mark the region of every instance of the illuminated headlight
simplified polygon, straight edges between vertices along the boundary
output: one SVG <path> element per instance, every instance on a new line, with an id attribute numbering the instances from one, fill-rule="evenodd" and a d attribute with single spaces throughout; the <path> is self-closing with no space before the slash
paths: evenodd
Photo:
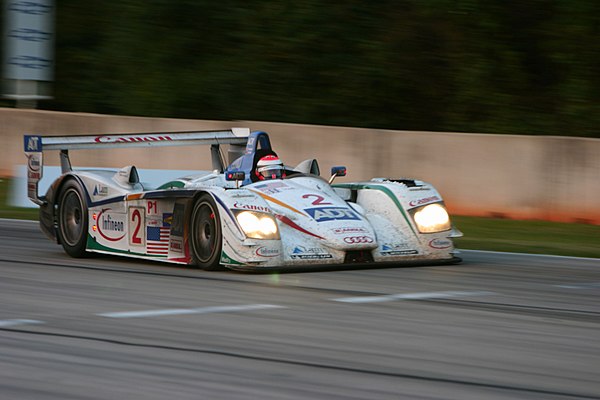
<path id="1" fill-rule="evenodd" d="M 247 237 L 258 239 L 280 239 L 276 222 L 271 215 L 263 213 L 250 211 L 240 211 L 236 216 L 237 221 Z"/>
<path id="2" fill-rule="evenodd" d="M 422 233 L 433 233 L 445 231 L 451 229 L 451 225 L 448 213 L 443 205 L 438 203 L 434 203 L 419 208 L 415 210 L 413 216 L 418 229 Z"/>

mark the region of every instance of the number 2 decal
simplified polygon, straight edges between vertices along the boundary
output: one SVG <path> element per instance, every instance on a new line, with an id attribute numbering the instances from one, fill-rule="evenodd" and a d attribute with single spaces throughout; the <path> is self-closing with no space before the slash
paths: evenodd
<path id="1" fill-rule="evenodd" d="M 324 197 L 316 194 L 306 194 L 301 197 L 307 199 L 311 197 L 317 198 L 312 202 L 312 205 L 331 205 L 334 203 L 324 201 L 325 199 Z"/>
<path id="2" fill-rule="evenodd" d="M 129 232 L 131 233 L 130 238 L 130 244 L 136 246 L 145 246 L 145 231 L 144 227 L 145 223 L 145 207 L 129 207 Z"/>

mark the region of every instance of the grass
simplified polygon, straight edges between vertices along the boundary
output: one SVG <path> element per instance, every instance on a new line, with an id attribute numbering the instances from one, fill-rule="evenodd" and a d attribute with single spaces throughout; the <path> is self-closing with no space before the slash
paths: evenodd
<path id="1" fill-rule="evenodd" d="M 8 205 L 9 201 L 8 201 L 10 185 L 10 180 L 5 178 L 0 178 L 0 218 L 24 219 L 31 220 L 37 220 L 38 218 L 39 211 L 38 207 L 32 208 L 14 207 Z"/>
<path id="2" fill-rule="evenodd" d="M 600 258 L 600 226 L 596 225 L 569 223 L 560 223 L 544 221 L 528 221 L 488 218 L 454 216 L 452 219 L 455 226 L 464 233 L 464 237 L 455 241 L 457 247 L 464 249 L 487 250 L 509 252 L 544 254 Z"/>
<path id="3" fill-rule="evenodd" d="M 600 258 L 600 226 L 596 225 L 561 223 L 542 221 L 523 221 L 504 219 L 453 216 L 453 224 L 464 233 L 464 237 L 455 240 L 457 247 L 461 249 L 488 250 L 510 252 L 546 254 Z M 10 180 L 0 178 L 0 218 L 8 218 L 38 220 L 38 208 L 22 208 L 8 206 L 7 200 Z"/>

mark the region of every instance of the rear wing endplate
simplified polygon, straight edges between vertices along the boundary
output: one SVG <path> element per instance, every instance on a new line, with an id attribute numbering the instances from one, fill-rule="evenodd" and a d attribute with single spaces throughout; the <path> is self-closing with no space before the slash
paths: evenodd
<path id="1" fill-rule="evenodd" d="M 210 131 L 176 132 L 116 134 L 65 136 L 24 135 L 24 151 L 28 160 L 27 169 L 27 191 L 29 199 L 40 206 L 45 202 L 38 195 L 38 184 L 43 175 L 43 150 L 60 150 L 61 169 L 63 174 L 72 170 L 67 150 L 76 149 L 91 149 L 114 148 L 141 147 L 168 146 L 211 145 L 211 152 L 213 160 L 213 168 L 223 170 L 224 166 L 220 156 L 219 145 L 226 144 L 237 146 L 246 146 L 251 131 L 247 128 L 233 128 L 228 130 Z"/>

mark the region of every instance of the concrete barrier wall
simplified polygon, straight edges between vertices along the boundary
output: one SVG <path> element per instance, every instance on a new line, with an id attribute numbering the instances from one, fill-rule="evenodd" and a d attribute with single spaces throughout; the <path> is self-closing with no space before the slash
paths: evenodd
<path id="1" fill-rule="evenodd" d="M 27 134 L 58 135 L 226 129 L 236 125 L 269 132 L 273 146 L 287 165 L 294 165 L 307 158 L 318 158 L 324 176 L 332 165 L 348 166 L 348 176 L 338 182 L 370 179 L 374 177 L 407 177 L 420 179 L 434 184 L 443 195 L 452 213 L 462 215 L 491 216 L 524 219 L 537 219 L 600 224 L 600 139 L 564 137 L 501 135 L 397 131 L 242 121 L 212 121 L 148 118 L 8 109 L 0 109 L 0 175 L 12 175 L 15 165 L 24 163 L 22 135 Z M 176 147 L 166 148 L 90 151 L 72 151 L 73 165 L 80 166 L 117 167 L 133 164 L 140 168 L 191 169 L 210 169 L 209 150 L 201 148 Z M 58 165 L 58 156 L 49 151 L 45 165 Z"/>

